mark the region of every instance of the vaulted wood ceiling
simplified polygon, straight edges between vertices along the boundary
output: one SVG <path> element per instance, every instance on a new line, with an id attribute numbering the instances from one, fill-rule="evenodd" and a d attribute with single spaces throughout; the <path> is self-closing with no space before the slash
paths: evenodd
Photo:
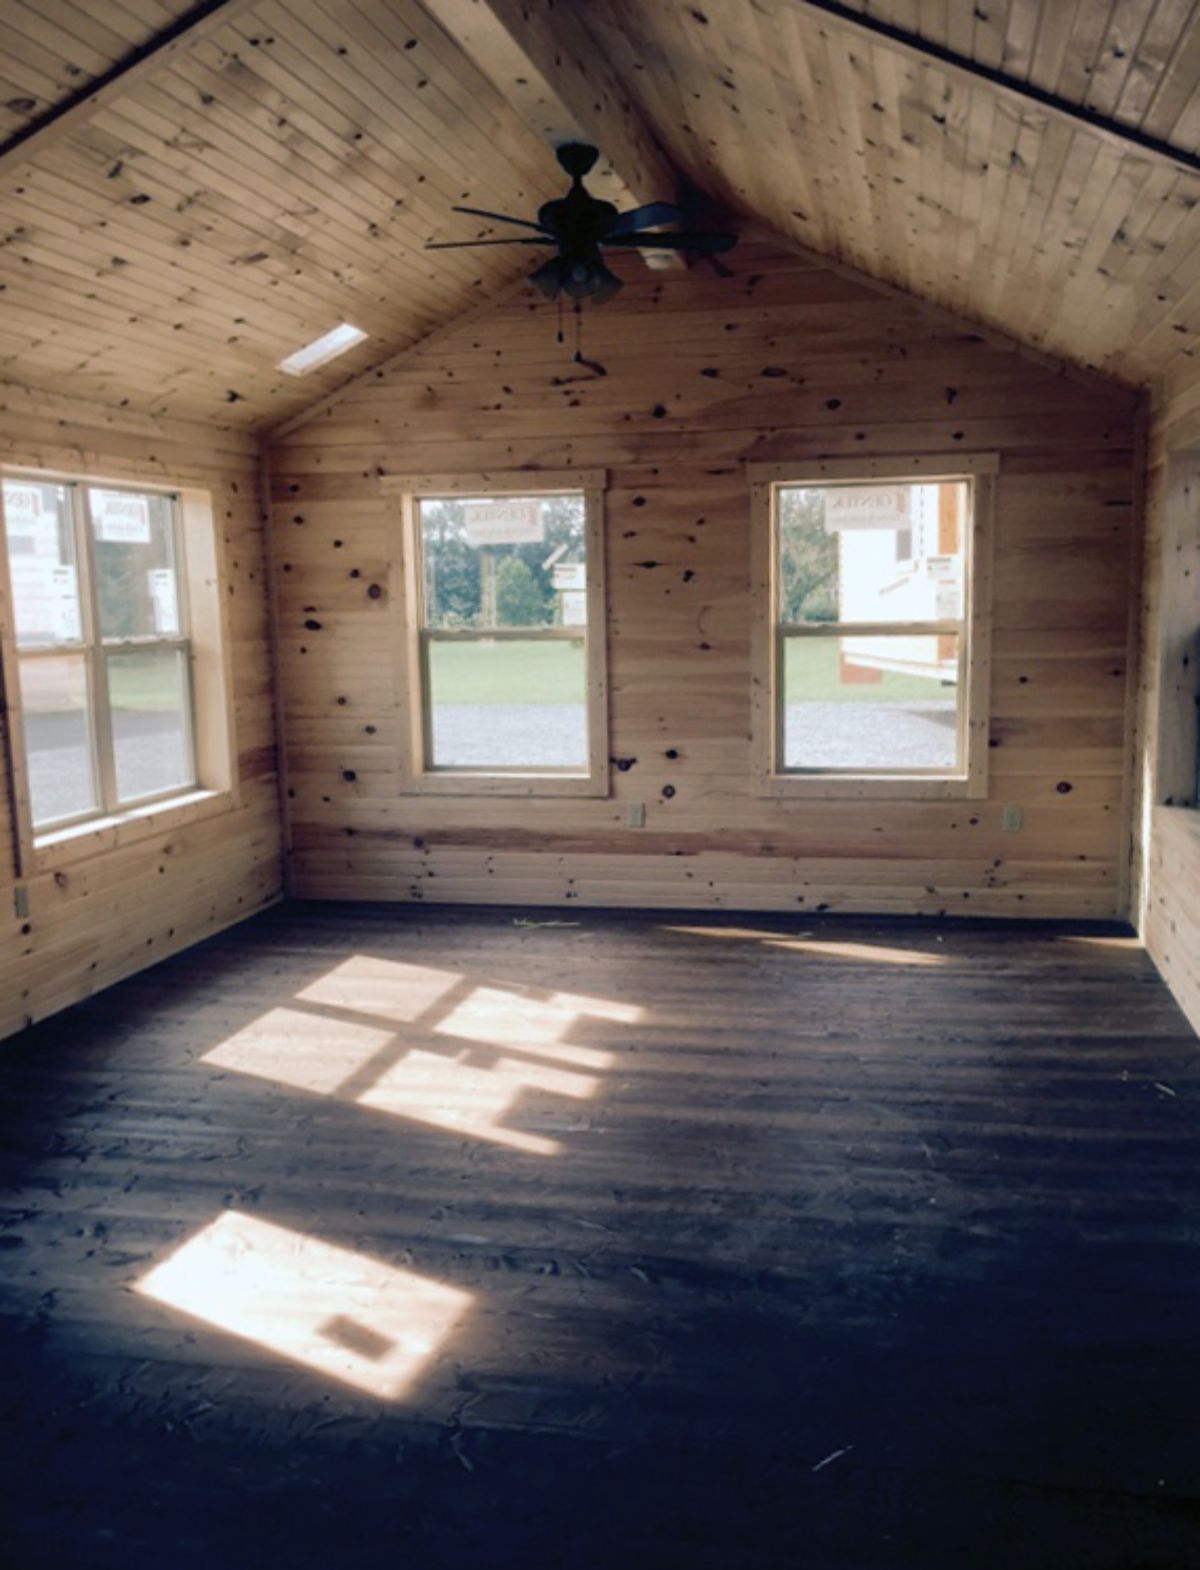
<path id="1" fill-rule="evenodd" d="M 452 216 L 450 204 L 466 202 L 522 211 L 557 193 L 561 178 L 550 151 L 418 4 L 390 0 L 265 0 L 225 7 L 229 20 L 201 32 L 59 138 L 30 137 L 0 169 L 0 377 L 19 383 L 181 416 L 261 423 L 281 417 L 505 283 L 521 265 L 507 250 L 425 253 L 427 238 L 479 232 L 475 221 Z M 108 0 L 56 4 L 54 26 L 40 25 L 46 5 L 5 3 L 4 73 L 27 97 L 98 74 L 119 54 L 127 5 Z M 277 372 L 277 361 L 345 318 L 367 331 L 370 341 L 328 368 L 297 381 Z M 164 7 L 126 0 L 144 18 Z"/>
<path id="2" fill-rule="evenodd" d="M 484 235 L 487 227 L 448 212 L 455 201 L 525 213 L 561 187 L 549 142 L 577 131 L 600 140 L 613 158 L 602 187 L 622 199 L 670 196 L 675 172 L 742 219 L 1061 356 L 1134 383 L 1192 373 L 1200 358 L 1200 0 L 422 0 L 6 0 L 0 15 L 0 379 L 156 412 L 265 427 L 287 418 L 351 376 L 476 306 L 530 267 L 525 251 L 424 252 L 427 239 Z M 344 318 L 367 330 L 368 344 L 300 382 L 277 372 L 277 360 Z M 89 90 L 93 94 L 57 121 L 53 112 Z"/>
<path id="3" fill-rule="evenodd" d="M 1200 343 L 1200 174 L 871 33 L 801 0 L 658 0 L 597 0 L 587 8 L 613 62 L 638 92 L 667 149 L 692 178 L 788 235 L 1057 354 L 1135 382 L 1149 379 Z M 1020 81 L 1032 79 L 1070 103 L 1085 104 L 1192 152 L 1200 141 L 1200 24 L 1192 25 L 1192 0 L 884 0 L 858 0 L 853 9 L 931 39 Z"/>

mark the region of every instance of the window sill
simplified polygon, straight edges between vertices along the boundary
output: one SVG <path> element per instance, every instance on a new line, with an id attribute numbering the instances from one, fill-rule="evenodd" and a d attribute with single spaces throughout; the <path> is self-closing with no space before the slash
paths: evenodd
<path id="1" fill-rule="evenodd" d="M 842 775 L 775 774 L 760 781 L 759 795 L 779 799 L 874 800 L 932 800 L 983 799 L 987 793 L 986 779 L 974 780 L 968 776 Z"/>
<path id="2" fill-rule="evenodd" d="M 611 793 L 607 770 L 587 775 L 475 773 L 448 770 L 421 774 L 408 778 L 401 786 L 401 795 L 437 795 L 491 797 L 503 796 L 519 798 L 568 797 L 606 798 Z"/>
<path id="3" fill-rule="evenodd" d="M 21 856 L 22 876 L 29 877 L 56 871 L 122 847 L 220 815 L 235 806 L 234 791 L 196 789 L 177 796 L 36 836 L 31 846 Z"/>

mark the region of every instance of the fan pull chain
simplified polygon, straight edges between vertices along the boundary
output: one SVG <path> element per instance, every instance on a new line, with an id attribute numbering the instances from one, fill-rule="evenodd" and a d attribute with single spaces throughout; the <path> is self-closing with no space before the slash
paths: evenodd
<path id="1" fill-rule="evenodd" d="M 563 315 L 563 301 L 562 294 L 560 293 L 556 296 L 557 314 L 557 341 L 560 345 L 565 343 L 565 339 Z"/>
<path id="2" fill-rule="evenodd" d="M 574 304 L 575 330 L 575 344 L 574 363 L 583 364 L 583 359 L 581 351 L 582 341 L 582 302 L 581 298 L 576 298 Z"/>

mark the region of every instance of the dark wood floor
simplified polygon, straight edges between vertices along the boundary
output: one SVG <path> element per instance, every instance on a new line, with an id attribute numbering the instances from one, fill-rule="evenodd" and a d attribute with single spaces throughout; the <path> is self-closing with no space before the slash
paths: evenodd
<path id="1" fill-rule="evenodd" d="M 40 1570 L 187 1570 L 203 1567 L 631 1567 L 1070 1570 L 1200 1566 L 1200 1046 L 1138 948 L 1114 929 L 945 923 L 484 912 L 322 905 L 272 911 L 20 1037 L 3 1049 L 2 1384 L 7 1565 Z"/>

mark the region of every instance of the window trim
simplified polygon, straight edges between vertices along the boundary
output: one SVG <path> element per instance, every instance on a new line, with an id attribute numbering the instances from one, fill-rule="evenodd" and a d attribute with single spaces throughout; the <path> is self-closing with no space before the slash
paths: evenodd
<path id="1" fill-rule="evenodd" d="M 397 549 L 392 552 L 392 600 L 401 607 L 401 634 L 396 640 L 396 692 L 400 794 L 541 797 L 563 796 L 608 797 L 611 789 L 609 750 L 604 500 L 606 469 L 578 470 L 515 470 L 443 474 L 387 475 L 380 484 L 391 511 Z M 427 497 L 462 495 L 515 496 L 559 495 L 565 492 L 583 493 L 587 558 L 587 622 L 584 633 L 588 768 L 577 772 L 528 769 L 506 771 L 484 768 L 433 768 L 429 763 L 428 685 L 425 676 L 425 647 L 430 638 L 422 623 L 423 577 L 417 501 Z M 538 638 L 579 637 L 576 629 L 539 628 Z M 499 629 L 501 636 L 528 636 L 529 629 Z M 438 635 L 451 642 L 457 634 Z M 479 636 L 466 629 L 463 638 Z"/>
<path id="2" fill-rule="evenodd" d="M 987 796 L 991 621 L 991 541 L 998 454 L 986 453 L 961 456 L 913 455 L 864 459 L 799 459 L 793 462 L 746 464 L 751 493 L 752 565 L 751 590 L 752 634 L 752 767 L 756 792 L 767 797 L 823 799 L 981 799 Z M 778 487 L 866 481 L 922 482 L 965 481 L 971 486 L 971 548 L 967 559 L 959 668 L 966 692 L 959 711 L 961 770 L 954 773 L 885 771 L 823 772 L 784 771 L 780 766 L 782 716 L 779 702 L 782 654 L 789 636 L 805 636 L 804 628 L 788 628 L 784 637 L 775 619 L 777 560 L 773 495 Z M 907 633 L 926 626 L 938 632 L 941 623 L 906 623 L 896 629 Z M 834 636 L 827 623 L 820 636 Z M 855 623 L 835 624 L 854 630 Z"/>
<path id="3" fill-rule="evenodd" d="M 175 498 L 177 567 L 182 628 L 180 639 L 121 640 L 128 647 L 186 646 L 192 783 L 182 787 L 34 828 L 20 693 L 19 660 L 27 656 L 18 649 L 3 505 L 3 488 L 0 484 L 0 708 L 7 730 L 3 767 L 12 808 L 15 867 L 20 878 L 31 878 L 82 862 L 92 856 L 234 810 L 241 804 L 231 666 L 232 634 L 228 597 L 219 588 L 226 581 L 224 539 L 216 524 L 213 495 L 198 485 L 147 479 L 137 471 L 76 471 L 0 462 L 0 481 L 9 479 L 165 495 Z M 84 653 L 91 682 L 92 646 L 86 642 L 34 652 L 33 656 Z M 80 590 L 85 632 L 89 611 L 82 580 Z"/>
<path id="4" fill-rule="evenodd" d="M 193 694 L 189 602 L 181 500 L 178 490 L 136 486 L 130 483 L 81 481 L 27 471 L 4 471 L 4 480 L 60 485 L 67 493 L 77 579 L 81 636 L 77 641 L 27 648 L 16 647 L 17 693 L 23 731 L 24 715 L 21 693 L 21 670 L 27 661 L 71 657 L 83 659 L 87 684 L 92 781 L 97 806 L 34 825 L 35 843 L 42 844 L 82 825 L 113 819 L 196 791 L 195 703 Z M 106 639 L 101 631 L 95 533 L 89 491 L 101 489 L 135 495 L 160 495 L 170 503 L 170 528 L 180 626 L 178 635 Z M 115 654 L 145 649 L 170 649 L 184 656 L 183 706 L 186 723 L 187 779 L 180 784 L 125 800 L 119 799 L 108 680 L 108 661 Z"/>

